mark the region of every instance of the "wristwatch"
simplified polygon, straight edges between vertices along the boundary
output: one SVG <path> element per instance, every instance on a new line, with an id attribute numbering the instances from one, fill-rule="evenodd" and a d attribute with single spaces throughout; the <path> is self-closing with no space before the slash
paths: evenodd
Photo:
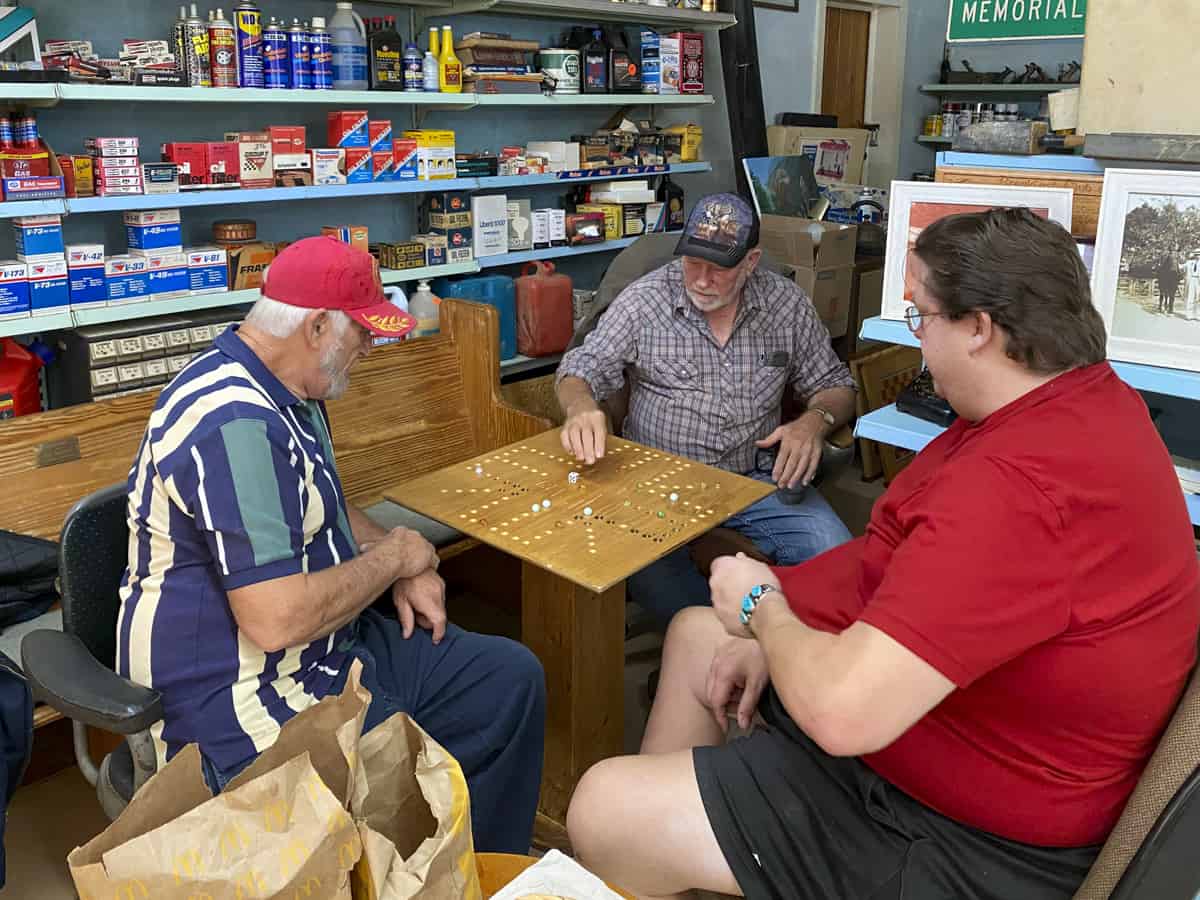
<path id="1" fill-rule="evenodd" d="M 778 588 L 768 584 L 755 585 L 743 598 L 739 615 L 739 620 L 743 626 L 749 629 L 751 620 L 762 597 L 771 592 L 777 592 Z"/>
<path id="2" fill-rule="evenodd" d="M 806 413 L 811 412 L 817 412 L 821 417 L 826 425 L 831 428 L 836 424 L 836 420 L 832 413 L 822 407 L 816 406 L 809 406 L 805 411 Z"/>

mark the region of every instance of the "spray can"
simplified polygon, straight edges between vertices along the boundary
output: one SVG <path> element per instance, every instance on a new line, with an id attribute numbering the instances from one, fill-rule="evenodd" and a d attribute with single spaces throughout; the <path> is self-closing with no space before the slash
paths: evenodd
<path id="1" fill-rule="evenodd" d="M 224 88 L 238 88 L 237 43 L 233 24 L 224 18 L 223 9 L 216 9 L 213 20 L 208 24 L 211 80 L 213 87 Z"/>
<path id="2" fill-rule="evenodd" d="M 290 87 L 289 35 L 285 24 L 272 17 L 262 30 L 262 59 L 264 87 L 268 89 L 285 89 Z"/>
<path id="3" fill-rule="evenodd" d="M 186 44 L 187 12 L 185 5 L 181 5 L 179 9 L 179 18 L 174 22 L 173 37 L 173 46 L 178 68 L 185 81 L 190 77 L 187 68 L 187 48 Z"/>
<path id="4" fill-rule="evenodd" d="M 403 77 L 403 91 L 408 92 L 423 92 L 424 84 L 423 60 L 421 53 L 414 43 L 409 42 L 405 48 L 402 59 Z"/>
<path id="5" fill-rule="evenodd" d="M 14 126 L 13 121 L 7 113 L 0 117 L 0 149 L 9 150 L 15 148 L 15 143 Z"/>
<path id="6" fill-rule="evenodd" d="M 261 10 L 250 0 L 243 0 L 234 8 L 234 23 L 238 54 L 239 85 L 244 88 L 264 88 L 263 55 L 263 34 Z"/>
<path id="7" fill-rule="evenodd" d="M 308 26 L 301 24 L 298 19 L 293 19 L 293 25 L 287 28 L 290 86 L 294 89 L 302 89 L 309 90 L 313 89 L 311 62 L 310 34 Z"/>
<path id="8" fill-rule="evenodd" d="M 21 149 L 37 149 L 40 144 L 40 137 L 36 117 L 30 112 L 17 113 L 13 120 L 13 126 L 16 148 Z"/>
<path id="9" fill-rule="evenodd" d="M 314 90 L 331 90 L 333 83 L 332 56 L 332 38 L 326 27 L 325 17 L 313 16 L 309 31 L 310 61 L 313 86 Z"/>
<path id="10" fill-rule="evenodd" d="M 192 3 L 185 27 L 185 62 L 189 85 L 195 87 L 212 87 L 207 23 L 199 15 L 196 4 Z"/>

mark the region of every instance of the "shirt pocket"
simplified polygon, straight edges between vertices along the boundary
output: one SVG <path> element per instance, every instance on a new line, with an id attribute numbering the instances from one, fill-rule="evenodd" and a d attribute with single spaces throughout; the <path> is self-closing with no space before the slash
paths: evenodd
<path id="1" fill-rule="evenodd" d="M 697 361 L 685 357 L 672 356 L 657 358 L 653 364 L 653 379 L 657 386 L 667 394 L 699 392 L 704 390 L 704 373 Z"/>

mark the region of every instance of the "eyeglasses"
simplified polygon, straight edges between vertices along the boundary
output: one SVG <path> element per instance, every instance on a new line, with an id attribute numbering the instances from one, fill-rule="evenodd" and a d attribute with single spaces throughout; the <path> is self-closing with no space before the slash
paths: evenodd
<path id="1" fill-rule="evenodd" d="M 942 316 L 950 315 L 946 313 L 922 313 L 916 306 L 909 306 L 904 313 L 904 317 L 910 331 L 915 333 L 923 327 L 926 319 Z"/>

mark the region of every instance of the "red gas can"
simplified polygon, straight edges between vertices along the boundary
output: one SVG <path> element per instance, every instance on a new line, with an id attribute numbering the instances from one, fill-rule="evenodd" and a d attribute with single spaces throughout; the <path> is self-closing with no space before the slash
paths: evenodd
<path id="1" fill-rule="evenodd" d="M 2 338 L 0 342 L 0 420 L 42 411 L 38 373 L 41 366 L 41 360 L 11 338 Z"/>
<path id="2" fill-rule="evenodd" d="M 573 285 L 570 277 L 556 272 L 552 262 L 533 262 L 526 267 L 522 276 L 516 279 L 517 346 L 520 354 L 532 357 L 551 355 L 565 350 L 573 334 Z M 531 266 L 535 274 L 529 274 Z"/>

